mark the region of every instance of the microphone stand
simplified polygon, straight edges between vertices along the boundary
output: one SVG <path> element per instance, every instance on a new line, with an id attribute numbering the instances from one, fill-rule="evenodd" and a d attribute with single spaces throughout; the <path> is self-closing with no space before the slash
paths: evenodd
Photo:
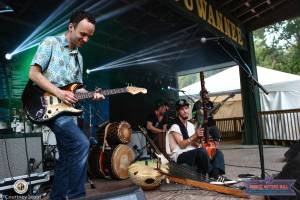
<path id="1" fill-rule="evenodd" d="M 256 79 L 252 74 L 252 73 L 247 64 L 246 63 L 239 60 L 235 57 L 221 44 L 219 40 L 218 39 L 217 43 L 226 54 L 236 62 L 239 66 L 248 76 L 251 86 L 251 91 L 253 98 L 254 96 L 255 98 L 254 93 L 255 86 L 259 87 L 264 93 L 268 95 L 269 93 Z M 259 127 L 259 122 L 257 112 L 255 116 L 256 128 L 256 132 L 258 143 L 260 160 L 261 170 L 261 178 L 264 179 L 265 179 L 265 175 L 264 158 L 263 148 L 261 136 L 259 132 L 260 128 Z M 257 106 L 256 97 L 255 99 L 254 97 L 254 103 L 255 109 Z M 234 47 L 238 54 L 240 56 L 237 50 L 234 45 Z M 240 59 L 242 60 L 241 56 Z"/>
<path id="2" fill-rule="evenodd" d="M 195 103 L 195 102 L 192 97 L 188 94 L 187 93 L 186 91 L 182 90 L 178 90 L 178 92 L 182 92 L 185 96 L 187 98 L 192 102 Z"/>

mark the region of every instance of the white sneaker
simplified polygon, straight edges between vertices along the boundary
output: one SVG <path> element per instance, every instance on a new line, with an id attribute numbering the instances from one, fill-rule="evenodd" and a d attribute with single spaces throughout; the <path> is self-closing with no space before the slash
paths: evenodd
<path id="1" fill-rule="evenodd" d="M 219 176 L 216 180 L 210 181 L 210 184 L 219 185 L 229 185 L 237 183 L 237 181 L 233 180 L 230 179 L 224 176 Z"/>

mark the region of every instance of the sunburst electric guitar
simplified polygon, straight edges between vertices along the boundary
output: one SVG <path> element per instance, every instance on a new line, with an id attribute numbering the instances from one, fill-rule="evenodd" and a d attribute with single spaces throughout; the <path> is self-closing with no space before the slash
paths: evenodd
<path id="1" fill-rule="evenodd" d="M 34 123 L 44 123 L 62 114 L 67 115 L 80 115 L 82 112 L 82 110 L 75 107 L 75 105 L 70 105 L 66 104 L 54 95 L 44 91 L 44 90 L 37 86 L 32 84 L 31 80 L 26 86 L 23 92 L 22 97 L 23 107 L 26 114 L 29 119 Z M 98 92 L 105 96 L 122 93 L 128 93 L 132 94 L 143 93 L 147 93 L 147 89 L 130 86 L 126 87 L 113 89 L 102 90 Z M 77 83 L 72 83 L 60 88 L 61 89 L 73 92 L 78 100 L 81 100 L 89 98 L 93 98 L 94 94 L 96 91 L 84 93 L 80 93 L 74 92 L 78 89 L 82 88 L 84 85 Z"/>

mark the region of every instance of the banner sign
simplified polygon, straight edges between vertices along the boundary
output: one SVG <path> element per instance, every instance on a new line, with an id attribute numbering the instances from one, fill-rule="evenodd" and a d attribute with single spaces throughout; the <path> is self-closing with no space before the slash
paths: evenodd
<path id="1" fill-rule="evenodd" d="M 239 23 L 227 16 L 219 9 L 217 9 L 217 5 L 213 5 L 211 1 L 207 0 L 169 0 L 171 4 L 175 6 L 183 12 L 191 16 L 196 20 L 203 23 L 207 24 L 207 27 L 215 33 L 220 36 L 224 36 L 228 40 L 232 42 L 238 46 L 246 49 L 246 43 L 245 30 L 243 26 Z"/>

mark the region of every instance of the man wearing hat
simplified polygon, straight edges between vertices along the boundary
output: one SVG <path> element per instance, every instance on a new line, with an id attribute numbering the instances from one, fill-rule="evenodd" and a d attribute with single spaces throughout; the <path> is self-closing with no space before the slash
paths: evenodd
<path id="1" fill-rule="evenodd" d="M 177 117 L 175 122 L 168 131 L 166 139 L 166 151 L 172 160 L 180 164 L 186 164 L 197 167 L 197 172 L 198 172 L 204 175 L 208 174 L 214 180 L 209 183 L 222 185 L 225 184 L 232 184 L 236 182 L 221 175 L 225 174 L 225 166 L 223 153 L 219 150 L 217 150 L 215 158 L 212 160 L 210 160 L 205 149 L 197 147 L 193 144 L 202 137 L 204 132 L 203 128 L 195 129 L 194 125 L 188 121 L 189 113 L 189 104 L 184 98 L 176 102 L 176 107 Z"/>

